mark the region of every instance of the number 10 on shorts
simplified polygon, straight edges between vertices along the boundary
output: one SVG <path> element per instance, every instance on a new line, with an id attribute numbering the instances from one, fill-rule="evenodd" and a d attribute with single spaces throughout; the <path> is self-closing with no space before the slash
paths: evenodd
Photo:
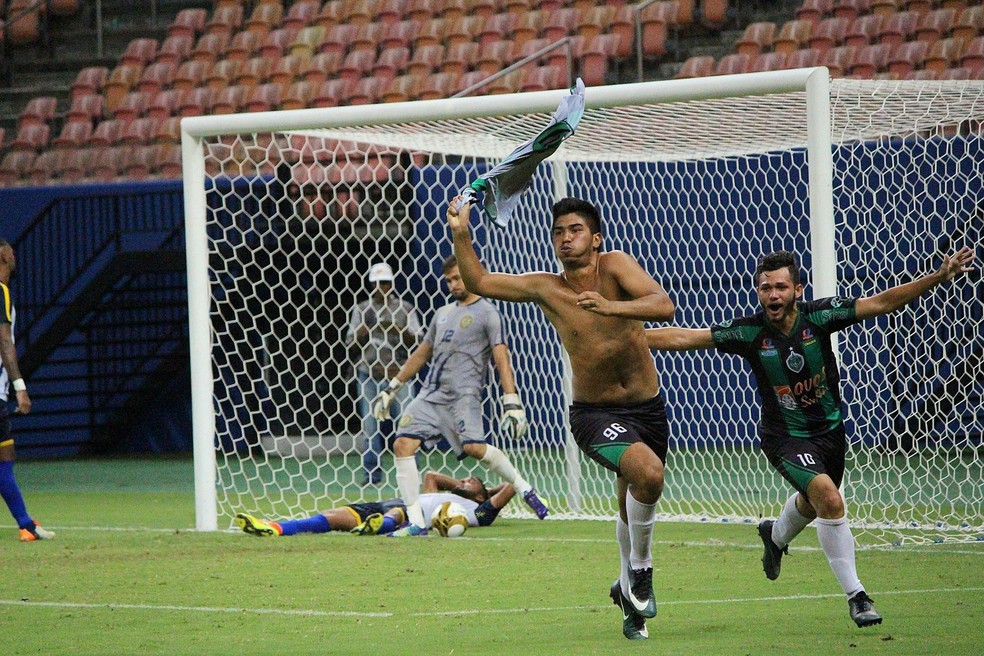
<path id="1" fill-rule="evenodd" d="M 796 456 L 800 461 L 803 466 L 815 465 L 816 462 L 812 454 L 808 453 L 804 453 L 802 454 L 797 454 Z"/>

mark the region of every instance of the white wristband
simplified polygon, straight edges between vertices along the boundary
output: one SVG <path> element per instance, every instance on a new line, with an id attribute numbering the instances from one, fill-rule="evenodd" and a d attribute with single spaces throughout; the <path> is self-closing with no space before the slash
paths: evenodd
<path id="1" fill-rule="evenodd" d="M 522 405 L 518 393 L 514 393 L 512 394 L 504 394 L 501 398 L 501 403 L 504 405 L 515 405 L 520 406 Z"/>
<path id="2" fill-rule="evenodd" d="M 389 383 L 389 388 L 392 392 L 400 389 L 404 383 L 394 376 Z"/>
<path id="3" fill-rule="evenodd" d="M 22 377 L 12 381 L 12 386 L 14 390 L 18 392 L 22 391 L 26 391 L 26 386 L 25 382 Z"/>

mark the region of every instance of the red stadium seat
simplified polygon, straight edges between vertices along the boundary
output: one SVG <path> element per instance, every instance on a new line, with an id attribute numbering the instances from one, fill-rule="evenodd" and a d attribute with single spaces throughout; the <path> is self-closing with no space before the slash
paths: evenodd
<path id="1" fill-rule="evenodd" d="M 112 112 L 113 118 L 121 123 L 125 123 L 141 117 L 146 113 L 149 94 L 141 91 L 134 91 L 126 95 Z"/>
<path id="2" fill-rule="evenodd" d="M 922 41 L 910 41 L 894 46 L 887 63 L 887 68 L 888 72 L 901 76 L 911 71 L 921 69 L 924 61 L 929 49 L 929 43 Z"/>
<path id="3" fill-rule="evenodd" d="M 616 15 L 618 7 L 610 5 L 601 4 L 596 6 L 591 6 L 580 12 L 574 30 L 574 34 L 588 40 L 596 36 L 611 33 L 611 27 Z"/>
<path id="4" fill-rule="evenodd" d="M 817 23 L 833 14 L 834 0 L 804 0 L 800 7 L 795 13 L 795 18 L 801 20 L 809 20 Z"/>
<path id="5" fill-rule="evenodd" d="M 260 112 L 273 111 L 279 108 L 284 87 L 280 83 L 270 82 L 250 89 L 246 96 L 243 106 L 244 111 L 249 112 Z"/>
<path id="6" fill-rule="evenodd" d="M 149 142 L 156 129 L 159 120 L 144 117 L 133 121 L 125 125 L 118 141 L 122 144 L 145 144 Z"/>
<path id="7" fill-rule="evenodd" d="M 956 9 L 940 9 L 923 14 L 917 25 L 915 35 L 917 39 L 932 42 L 947 36 L 956 20 Z"/>
<path id="8" fill-rule="evenodd" d="M 302 78 L 316 87 L 326 80 L 335 76 L 341 64 L 341 57 L 338 53 L 330 52 L 318 54 L 306 61 L 300 72 Z"/>
<path id="9" fill-rule="evenodd" d="M 271 64 L 270 60 L 260 57 L 255 57 L 244 62 L 238 73 L 231 81 L 233 85 L 253 86 L 257 86 L 267 81 L 271 68 Z"/>
<path id="10" fill-rule="evenodd" d="M 279 84 L 286 88 L 295 81 L 301 79 L 303 67 L 311 58 L 292 55 L 288 55 L 277 60 L 269 74 L 268 79 L 269 82 Z"/>
<path id="11" fill-rule="evenodd" d="M 50 124 L 55 117 L 57 108 L 58 100 L 52 96 L 39 96 L 30 99 L 18 116 L 18 127 L 34 124 Z"/>
<path id="12" fill-rule="evenodd" d="M 967 67 L 976 70 L 984 69 L 984 36 L 979 36 L 971 41 L 967 46 L 961 58 L 960 63 L 961 67 Z"/>
<path id="13" fill-rule="evenodd" d="M 338 71 L 338 76 L 341 78 L 354 81 L 369 74 L 375 62 L 375 52 L 368 50 L 357 50 L 349 53 L 345 58 Z"/>
<path id="14" fill-rule="evenodd" d="M 216 62 L 210 67 L 201 82 L 218 91 L 227 86 L 233 84 L 233 80 L 237 79 L 243 67 L 243 61 L 236 59 L 225 59 Z"/>
<path id="15" fill-rule="evenodd" d="M 226 33 L 214 33 L 202 35 L 191 52 L 191 60 L 208 62 L 212 62 L 219 58 L 226 50 L 231 39 L 230 35 Z"/>
<path id="16" fill-rule="evenodd" d="M 295 38 L 289 45 L 287 49 L 288 54 L 311 57 L 318 52 L 320 46 L 325 39 L 326 31 L 324 27 L 313 25 L 304 28 L 297 32 Z"/>
<path id="17" fill-rule="evenodd" d="M 869 0 L 838 0 L 833 9 L 833 16 L 848 18 L 852 20 L 869 13 Z"/>
<path id="18" fill-rule="evenodd" d="M 843 45 L 859 46 L 865 46 L 874 43 L 878 36 L 885 21 L 884 16 L 878 15 L 861 16 L 853 20 L 846 31 L 844 37 Z"/>
<path id="19" fill-rule="evenodd" d="M 910 40 L 915 31 L 917 25 L 919 21 L 919 14 L 912 12 L 900 12 L 887 15 L 879 34 L 879 43 L 889 43 L 895 45 Z"/>
<path id="20" fill-rule="evenodd" d="M 255 6 L 249 17 L 243 24 L 243 31 L 253 32 L 263 37 L 272 30 L 280 26 L 281 21 L 283 17 L 283 6 L 278 3 L 260 3 Z"/>
<path id="21" fill-rule="evenodd" d="M 176 72 L 176 65 L 172 63 L 153 63 L 144 69 L 135 87 L 136 90 L 150 95 L 154 95 L 160 91 L 170 86 Z"/>
<path id="22" fill-rule="evenodd" d="M 71 94 L 73 99 L 81 95 L 88 95 L 101 93 L 106 82 L 109 76 L 109 68 L 102 66 L 94 66 L 84 68 L 78 73 L 71 87 Z"/>
<path id="23" fill-rule="evenodd" d="M 227 5 L 216 8 L 211 17 L 205 24 L 205 34 L 223 34 L 230 37 L 242 27 L 244 13 L 242 5 Z"/>
<path id="24" fill-rule="evenodd" d="M 483 46 L 489 43 L 509 38 L 516 23 L 516 14 L 505 12 L 506 13 L 495 14 L 485 21 L 478 35 L 478 43 Z"/>
<path id="25" fill-rule="evenodd" d="M 418 90 L 423 83 L 423 77 L 410 75 L 400 75 L 390 78 L 388 82 L 384 85 L 378 99 L 383 103 L 400 102 L 404 102 L 416 99 Z"/>
<path id="26" fill-rule="evenodd" d="M 984 6 L 978 5 L 962 9 L 953 25 L 950 33 L 951 37 L 964 39 L 968 42 L 981 34 L 984 29 Z"/>
<path id="27" fill-rule="evenodd" d="M 160 156 L 160 147 L 155 144 L 152 145 L 138 145 L 128 147 L 122 160 L 120 175 L 128 179 L 139 180 L 148 179 L 158 166 L 158 160 Z"/>
<path id="28" fill-rule="evenodd" d="M 129 155 L 129 149 L 123 145 L 98 149 L 92 158 L 91 164 L 88 168 L 88 172 L 91 179 L 97 182 L 107 183 L 115 181 L 120 177 L 125 161 Z"/>
<path id="29" fill-rule="evenodd" d="M 29 177 L 32 165 L 37 157 L 35 152 L 28 150 L 12 150 L 3 155 L 2 163 L 0 163 L 0 185 L 7 187 L 22 183 Z"/>
<path id="30" fill-rule="evenodd" d="M 870 13 L 888 16 L 902 11 L 901 6 L 901 0 L 869 0 L 869 9 Z"/>
<path id="31" fill-rule="evenodd" d="M 158 45 L 157 40 L 150 38 L 137 38 L 130 41 L 127 47 L 119 60 L 119 65 L 128 65 L 145 66 L 150 63 L 156 58 Z"/>
<path id="32" fill-rule="evenodd" d="M 172 89 L 184 90 L 196 87 L 202 84 L 212 68 L 211 61 L 186 61 L 179 66 L 172 81 Z"/>
<path id="33" fill-rule="evenodd" d="M 115 145 L 119 140 L 125 125 L 122 121 L 114 119 L 108 119 L 100 122 L 90 136 L 87 143 L 92 146 L 106 146 Z"/>
<path id="34" fill-rule="evenodd" d="M 321 5 L 317 0 L 302 0 L 291 5 L 286 15 L 280 23 L 281 27 L 294 30 L 299 30 L 312 24 L 319 13 Z"/>
<path id="35" fill-rule="evenodd" d="M 795 20 L 784 23 L 773 42 L 773 50 L 776 52 L 789 53 L 807 47 L 808 42 L 812 33 L 813 23 L 807 20 Z"/>
<path id="36" fill-rule="evenodd" d="M 285 110 L 302 109 L 310 106 L 317 89 L 317 84 L 306 81 L 298 81 L 290 85 L 281 100 L 280 109 Z"/>
<path id="37" fill-rule="evenodd" d="M 530 69 L 524 77 L 519 90 L 522 92 L 529 92 L 560 89 L 564 88 L 569 85 L 566 80 L 566 71 L 550 66 L 541 66 Z M 587 80 L 586 76 L 585 83 L 590 84 Z"/>
<path id="38" fill-rule="evenodd" d="M 858 48 L 854 46 L 842 46 L 826 51 L 821 57 L 821 65 L 828 68 L 832 77 L 843 77 L 847 75 L 854 61 L 858 51 Z"/>
<path id="39" fill-rule="evenodd" d="M 404 21 L 408 3 L 404 0 L 385 0 L 377 10 L 376 19 L 380 22 L 388 24 Z"/>
<path id="40" fill-rule="evenodd" d="M 349 51 L 360 50 L 370 50 L 374 52 L 377 50 L 379 42 L 382 40 L 384 31 L 388 26 L 381 23 L 370 22 L 357 25 L 349 43 Z"/>
<path id="41" fill-rule="evenodd" d="M 106 107 L 111 111 L 119 103 L 121 99 L 135 87 L 143 70 L 142 66 L 136 65 L 121 65 L 114 68 L 102 91 L 106 101 Z"/>
<path id="42" fill-rule="evenodd" d="M 810 48 L 815 48 L 821 50 L 826 50 L 843 44 L 850 21 L 845 18 L 827 18 L 818 22 L 814 27 L 808 43 Z"/>
<path id="43" fill-rule="evenodd" d="M 451 96 L 452 90 L 460 75 L 456 73 L 437 72 L 428 76 L 423 81 L 418 95 L 418 99 L 422 100 L 447 98 Z"/>
<path id="44" fill-rule="evenodd" d="M 723 75 L 747 73 L 751 71 L 751 67 L 753 62 L 753 55 L 734 53 L 722 57 L 715 67 L 715 75 Z"/>
<path id="45" fill-rule="evenodd" d="M 512 42 L 508 41 L 501 41 L 499 42 L 491 43 L 480 49 L 474 66 L 476 70 L 486 76 L 490 76 L 504 69 L 515 61 L 514 50 L 514 46 Z"/>
<path id="46" fill-rule="evenodd" d="M 340 78 L 334 78 L 327 80 L 319 85 L 312 102 L 315 107 L 332 107 L 341 105 L 348 98 L 350 89 L 354 84 L 352 80 Z"/>
<path id="47" fill-rule="evenodd" d="M 194 41 L 192 35 L 176 35 L 167 37 L 158 50 L 155 62 L 172 64 L 176 67 L 183 61 L 190 56 Z"/>
<path id="48" fill-rule="evenodd" d="M 248 91 L 248 87 L 241 85 L 235 85 L 226 87 L 218 91 L 212 106 L 212 114 L 231 114 L 241 112 Z"/>
<path id="49" fill-rule="evenodd" d="M 566 36 L 570 36 L 574 34 L 580 18 L 578 10 L 573 8 L 568 7 L 549 12 L 543 25 L 540 33 L 541 37 L 553 41 L 558 40 Z M 646 24 L 645 20 L 643 24 L 644 32 Z M 672 16 L 675 16 L 675 8 Z M 672 23 L 672 19 L 668 22 Z"/>
<path id="50" fill-rule="evenodd" d="M 91 125 L 103 118 L 105 107 L 105 102 L 103 96 L 94 94 L 87 96 L 81 96 L 73 101 L 66 115 L 67 122 L 85 122 Z"/>
<path id="51" fill-rule="evenodd" d="M 481 46 L 477 43 L 457 44 L 454 48 L 447 50 L 444 58 L 440 63 L 440 72 L 451 73 L 459 76 L 472 69 L 477 61 L 482 50 L 486 46 Z"/>
<path id="52" fill-rule="evenodd" d="M 342 24 L 331 26 L 327 28 L 324 38 L 319 46 L 318 52 L 335 52 L 343 56 L 349 52 L 349 45 L 354 35 L 355 27 L 351 25 Z"/>
<path id="53" fill-rule="evenodd" d="M 66 123 L 63 127 L 59 136 L 52 140 L 51 145 L 54 148 L 82 147 L 88 141 L 93 132 L 93 126 L 91 122 L 83 121 L 75 121 Z"/>
<path id="54" fill-rule="evenodd" d="M 197 116 L 211 114 L 216 91 L 209 87 L 197 87 L 183 91 L 178 104 L 178 111 L 181 117 L 192 116 Z"/>
<path id="55" fill-rule="evenodd" d="M 201 34 L 204 30 L 205 25 L 208 13 L 206 9 L 198 8 L 181 9 L 177 14 L 174 21 L 168 29 L 168 36 L 183 35 L 190 36 L 194 38 Z"/>
<path id="56" fill-rule="evenodd" d="M 754 55 L 755 59 L 751 66 L 751 72 L 760 72 L 782 70 L 787 68 L 787 60 L 789 55 L 785 53 L 762 53 L 758 55 Z"/>
<path id="57" fill-rule="evenodd" d="M 407 72 L 408 64 L 410 55 L 409 50 L 405 47 L 396 47 L 381 51 L 376 61 L 371 70 L 372 75 L 379 77 L 392 78 Z"/>
<path id="58" fill-rule="evenodd" d="M 872 79 L 875 74 L 886 70 L 891 52 L 894 47 L 890 44 L 877 44 L 862 47 L 858 50 L 854 59 L 851 63 L 848 71 L 851 76 Z"/>
<path id="59" fill-rule="evenodd" d="M 180 123 L 181 117 L 168 117 L 170 118 L 158 119 L 150 139 L 156 143 L 180 143 L 181 138 Z"/>
<path id="60" fill-rule="evenodd" d="M 589 41 L 585 42 L 583 47 L 577 53 L 581 75 L 586 85 L 591 86 L 599 86 L 605 84 L 617 50 L 617 43 L 619 36 L 615 34 L 605 34 L 596 36 Z M 559 86 L 547 87 L 549 89 L 562 88 L 567 85 L 568 80 L 562 80 Z M 524 86 L 531 84 L 531 79 L 524 82 Z"/>
<path id="61" fill-rule="evenodd" d="M 526 41 L 539 37 L 541 24 L 543 20 L 541 14 L 537 11 L 525 11 L 518 14 L 511 33 L 510 38 L 517 48 L 521 48 Z"/>
<path id="62" fill-rule="evenodd" d="M 244 30 L 234 34 L 224 53 L 224 59 L 236 59 L 242 61 L 249 59 L 257 55 L 264 39 L 266 35 L 258 32 Z"/>
<path id="63" fill-rule="evenodd" d="M 155 161 L 156 172 L 159 177 L 166 179 L 180 179 L 183 173 L 181 156 L 182 156 L 180 145 L 161 145 Z"/>
<path id="64" fill-rule="evenodd" d="M 51 129 L 47 124 L 31 124 L 19 128 L 16 137 L 10 143 L 8 147 L 12 150 L 24 150 L 39 151 L 47 147 L 49 144 Z"/>
<path id="65" fill-rule="evenodd" d="M 957 38 L 946 38 L 932 43 L 924 61 L 923 68 L 930 70 L 935 70 L 941 72 L 952 67 L 958 67 L 961 57 L 965 51 L 967 44 L 963 39 Z"/>
<path id="66" fill-rule="evenodd" d="M 787 68 L 791 69 L 802 68 L 809 68 L 818 66 L 822 55 L 820 50 L 810 48 L 795 51 L 787 55 L 786 64 Z"/>
<path id="67" fill-rule="evenodd" d="M 282 56 L 296 39 L 298 32 L 299 31 L 291 27 L 278 29 L 272 31 L 266 35 L 258 51 L 259 56 L 273 59 Z"/>
<path id="68" fill-rule="evenodd" d="M 777 28 L 776 24 L 772 22 L 757 22 L 751 24 L 746 27 L 742 36 L 736 44 L 736 52 L 739 54 L 757 54 L 771 49 Z"/>
<path id="69" fill-rule="evenodd" d="M 642 31 L 643 56 L 649 58 L 662 58 L 667 52 L 667 44 L 670 28 L 676 23 L 677 9 L 676 2 L 654 2 L 639 13 Z"/>
<path id="70" fill-rule="evenodd" d="M 711 56 L 695 56 L 687 59 L 673 78 L 680 79 L 701 77 L 705 77 L 713 75 L 715 66 L 715 59 Z"/>
<path id="71" fill-rule="evenodd" d="M 383 23 L 384 29 L 381 37 L 378 42 L 378 46 L 380 50 L 396 47 L 410 47 L 419 25 L 416 21 L 402 20 L 401 21 L 389 23 Z"/>

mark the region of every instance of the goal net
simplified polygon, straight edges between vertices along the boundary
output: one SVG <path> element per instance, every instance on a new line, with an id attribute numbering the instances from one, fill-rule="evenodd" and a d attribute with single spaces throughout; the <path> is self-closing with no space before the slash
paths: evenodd
<path id="1" fill-rule="evenodd" d="M 441 261 L 452 252 L 443 217 L 448 198 L 543 128 L 565 91 L 450 100 L 183 119 L 198 525 L 200 529 L 229 528 L 237 511 L 282 518 L 306 515 L 333 505 L 398 496 L 390 451 L 383 453 L 383 482 L 363 487 L 360 394 L 345 334 L 348 312 L 371 292 L 366 275 L 372 263 L 384 261 L 396 272 L 395 291 L 416 308 L 425 324 L 450 298 L 442 284 Z M 783 248 L 801 253 L 808 298 L 830 295 L 865 296 L 933 271 L 945 254 L 964 244 L 981 245 L 984 83 L 829 80 L 825 68 L 588 89 L 580 129 L 539 170 L 513 221 L 504 229 L 477 224 L 473 234 L 485 265 L 500 272 L 558 271 L 549 238 L 550 206 L 558 197 L 575 196 L 594 202 L 604 218 L 604 248 L 631 252 L 677 303 L 676 325 L 698 327 L 757 311 L 751 273 L 760 254 Z M 984 534 L 984 471 L 981 454 L 984 425 L 984 296 L 976 273 L 936 288 L 914 304 L 888 317 L 842 330 L 838 342 L 850 444 L 844 492 L 859 539 L 871 543 L 981 539 Z M 776 514 L 791 491 L 756 447 L 760 404 L 749 371 L 738 358 L 707 352 L 654 354 L 669 410 L 672 437 L 661 510 L 663 519 L 751 523 Z M 504 450 L 549 503 L 556 518 L 612 518 L 616 511 L 614 476 L 580 455 L 565 428 L 570 376 L 559 339 L 538 308 L 528 304 L 498 303 L 531 428 L 516 444 L 499 435 L 499 385 L 491 372 L 484 410 L 488 439 Z M 471 472 L 494 484 L 496 475 L 439 447 L 422 455 L 421 467 L 460 476 Z M 520 503 L 506 509 L 514 517 L 532 516 Z"/>

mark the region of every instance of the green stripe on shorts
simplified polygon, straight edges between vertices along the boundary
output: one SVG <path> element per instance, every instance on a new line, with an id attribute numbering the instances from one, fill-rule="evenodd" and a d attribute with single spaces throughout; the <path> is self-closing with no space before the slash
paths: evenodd
<path id="1" fill-rule="evenodd" d="M 601 446 L 596 449 L 596 454 L 600 457 L 609 462 L 614 468 L 618 469 L 618 465 L 625 450 L 631 446 L 631 443 L 612 443 Z"/>
<path id="2" fill-rule="evenodd" d="M 819 474 L 809 469 L 799 466 L 788 460 L 782 459 L 782 463 L 786 471 L 796 482 L 803 490 L 807 490 L 809 483 Z"/>

